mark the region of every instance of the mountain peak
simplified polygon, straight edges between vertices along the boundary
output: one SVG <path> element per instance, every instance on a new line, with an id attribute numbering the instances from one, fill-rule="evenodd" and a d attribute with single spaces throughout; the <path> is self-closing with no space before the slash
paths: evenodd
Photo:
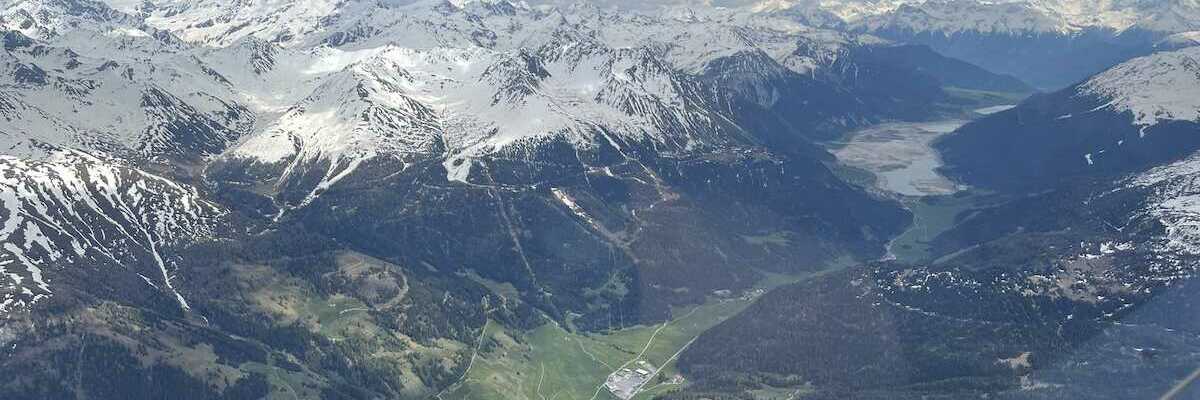
<path id="1" fill-rule="evenodd" d="M 1142 126 L 1152 126 L 1170 120 L 1200 122 L 1200 46 L 1174 51 L 1162 52 L 1128 61 L 1090 79 L 1081 86 L 1081 93 L 1099 96 L 1109 102 L 1102 107 L 1119 112 L 1133 113 L 1135 124 Z"/>

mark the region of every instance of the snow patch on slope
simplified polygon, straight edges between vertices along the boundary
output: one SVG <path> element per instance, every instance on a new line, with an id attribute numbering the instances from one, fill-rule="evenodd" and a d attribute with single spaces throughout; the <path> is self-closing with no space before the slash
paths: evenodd
<path id="1" fill-rule="evenodd" d="M 1153 126 L 1163 121 L 1187 121 L 1200 122 L 1200 47 L 1168 52 L 1163 52 L 1129 61 L 1095 76 L 1080 87 L 1080 94 L 1097 96 L 1108 101 L 1103 107 L 1119 113 L 1128 112 L 1133 114 L 1135 124 L 1144 127 Z"/>
<path id="2" fill-rule="evenodd" d="M 78 152 L 54 153 L 48 161 L 33 161 L 0 155 L 0 243 L 0 316 L 17 309 L 26 309 L 53 294 L 53 276 L 62 268 L 84 265 L 102 265 L 135 269 L 141 264 L 156 272 L 154 280 L 141 275 L 153 287 L 175 297 L 181 308 L 188 309 L 189 305 L 175 288 L 172 261 L 162 252 L 169 247 L 210 236 L 220 209 L 202 199 L 195 190 L 151 174 L 127 168 Z"/>
<path id="3" fill-rule="evenodd" d="M 98 40 L 93 36 L 84 41 L 83 37 L 98 32 L 81 30 L 55 33 L 52 43 L 42 42 L 15 32 L 4 33 L 7 48 L 0 55 L 0 123 L 0 150 L 5 154 L 39 158 L 57 149 L 72 148 L 98 153 L 129 155 L 150 158 L 165 155 L 196 155 L 216 153 L 251 127 L 254 115 L 234 100 L 229 82 L 192 55 L 154 38 L 138 36 Z"/>
<path id="4" fill-rule="evenodd" d="M 306 68 L 312 72 L 335 71 L 323 77 L 315 90 L 260 134 L 254 135 L 229 153 L 233 156 L 250 158 L 266 163 L 326 160 L 336 163 L 385 155 L 404 157 L 419 154 L 444 154 L 450 180 L 464 180 L 469 176 L 471 160 L 522 143 L 561 138 L 585 147 L 603 129 L 637 140 L 686 143 L 697 138 L 670 136 L 707 131 L 699 128 L 714 124 L 707 111 L 685 106 L 692 101 L 672 70 L 645 49 L 598 48 L 580 53 L 561 54 L 555 62 L 545 54 L 533 54 L 526 50 L 498 51 L 478 47 L 421 49 L 387 46 L 376 49 L 347 52 L 330 50 Z"/>
<path id="5" fill-rule="evenodd" d="M 1189 255 L 1200 255 L 1200 152 L 1185 159 L 1138 174 L 1130 179 L 1128 186 L 1149 191 L 1143 213 L 1156 220 L 1164 226 L 1164 233 L 1159 245 L 1162 249 Z"/>

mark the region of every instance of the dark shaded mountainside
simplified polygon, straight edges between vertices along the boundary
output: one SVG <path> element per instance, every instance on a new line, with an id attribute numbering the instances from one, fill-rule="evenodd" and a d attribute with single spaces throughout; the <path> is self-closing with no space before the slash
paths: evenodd
<path id="1" fill-rule="evenodd" d="M 532 10 L 506 2 L 389 4 L 351 1 L 314 33 L 270 24 L 309 16 L 301 6 L 284 7 L 279 18 L 257 19 L 260 37 L 247 37 L 238 13 L 192 24 L 178 33 L 152 27 L 150 15 L 176 19 L 208 14 L 177 4 L 125 14 L 95 1 L 22 1 L 0 20 L 8 27 L 0 60 L 0 131 L 11 154 L 0 159 L 3 245 L 0 280 L 0 399 L 80 398 L 429 398 L 461 379 L 479 352 L 481 331 L 489 323 L 520 331 L 554 323 L 576 331 L 602 332 L 671 318 L 672 307 L 702 303 L 714 290 L 741 292 L 771 273 L 810 272 L 835 259 L 883 257 L 886 243 L 911 222 L 901 205 L 839 180 L 827 166 L 832 157 L 814 143 L 851 128 L 886 120 L 922 120 L 975 105 L 943 87 L 1022 89 L 1023 85 L 918 47 L 860 43 L 839 33 L 832 42 L 762 32 L 793 51 L 771 57 L 742 37 L 750 28 L 700 29 L 704 35 L 734 32 L 730 51 L 686 69 L 688 51 L 651 39 L 635 49 L 594 40 L 597 26 L 621 32 L 658 23 L 684 39 L 697 34 L 692 21 L 616 15 L 584 7 L 567 13 Z M 452 107 L 467 103 L 477 115 L 501 115 L 501 123 L 489 123 Z M 547 133 L 512 121 L 561 121 Z M 258 103 L 279 98 L 295 101 L 257 113 Z M 402 41 L 438 43 L 434 49 L 399 48 Z M 192 43 L 223 27 L 211 47 Z"/>
<path id="2" fill-rule="evenodd" d="M 1145 397 L 1165 393 L 1199 366 L 1197 326 L 1189 316 L 1198 305 L 1195 227 L 1197 103 L 1191 93 L 1199 79 L 1193 47 L 1131 60 L 1063 91 L 1033 97 L 1015 108 L 970 123 L 938 143 L 951 176 L 982 191 L 921 200 L 931 207 L 954 202 L 972 204 L 956 214 L 953 225 L 932 240 L 930 256 L 916 265 L 878 263 L 772 291 L 746 311 L 702 335 L 680 358 L 680 368 L 700 383 L 669 398 L 753 398 L 755 393 L 803 394 L 813 398 L 1113 398 Z M 1200 396 L 1193 386 L 1177 398 Z"/>
<path id="3" fill-rule="evenodd" d="M 937 80 L 945 87 L 982 91 L 1023 94 L 1035 92 L 1033 88 L 1013 75 L 998 74 L 990 72 L 978 66 L 959 59 L 946 56 L 927 45 L 909 44 L 905 45 L 862 48 L 859 57 L 879 63 L 886 63 L 917 72 L 922 75 L 930 76 Z"/>
<path id="4" fill-rule="evenodd" d="M 1139 31 L 1114 32 L 1108 29 L 1089 29 L 1081 32 L 1067 33 L 1039 32 L 981 32 L 969 31 L 949 33 L 887 27 L 869 31 L 883 37 L 901 42 L 925 45 L 944 55 L 980 66 L 998 73 L 1020 77 L 1034 87 L 1051 90 L 1068 86 L 1127 60 L 1152 53 L 1165 34 Z"/>
<path id="5" fill-rule="evenodd" d="M 1066 184 L 1073 180 L 1110 179 L 1180 160 L 1200 148 L 1200 139 L 1195 134 L 1199 125 L 1194 121 L 1169 120 L 1150 126 L 1135 125 L 1133 112 L 1095 112 L 1108 106 L 1112 100 L 1082 91 L 1076 86 L 1058 92 L 1035 96 L 1011 111 L 969 124 L 937 145 L 947 162 L 949 174 L 991 189 L 1035 191 Z"/>

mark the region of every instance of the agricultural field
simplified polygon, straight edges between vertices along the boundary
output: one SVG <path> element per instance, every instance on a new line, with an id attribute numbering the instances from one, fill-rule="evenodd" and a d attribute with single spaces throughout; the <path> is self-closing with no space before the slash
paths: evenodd
<path id="1" fill-rule="evenodd" d="M 711 296 L 707 302 L 698 306 L 673 309 L 674 318 L 661 324 L 634 327 L 600 334 L 572 332 L 557 324 L 548 323 L 526 334 L 521 334 L 495 323 L 488 323 L 480 339 L 477 352 L 463 381 L 437 396 L 442 399 L 519 399 L 552 400 L 581 399 L 585 400 L 616 399 L 603 385 L 610 374 L 625 368 L 633 369 L 643 365 L 653 365 L 654 373 L 633 399 L 650 399 L 678 388 L 684 383 L 675 367 L 676 357 L 700 334 L 743 310 L 769 289 L 822 274 L 818 273 L 802 276 L 769 274 L 760 286 L 742 293 L 725 296 Z"/>

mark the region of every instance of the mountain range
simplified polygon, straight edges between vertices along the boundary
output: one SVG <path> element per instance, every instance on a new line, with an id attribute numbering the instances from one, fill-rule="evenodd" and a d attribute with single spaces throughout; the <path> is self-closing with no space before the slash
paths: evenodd
<path id="1" fill-rule="evenodd" d="M 1109 0 L 1099 1 L 1047 0 L 986 1 L 962 0 L 810 1 L 774 0 L 757 4 L 760 10 L 790 15 L 815 26 L 828 26 L 846 30 L 870 33 L 893 40 L 927 45 L 948 56 L 958 58 L 997 72 L 1018 76 L 1034 86 L 1047 90 L 1056 90 L 1076 83 L 1130 58 L 1149 54 L 1161 42 L 1185 37 L 1200 29 L 1200 4 L 1192 0 L 1140 1 Z"/>
<path id="2" fill-rule="evenodd" d="M 526 382 L 472 382 L 475 373 L 509 362 L 538 362 L 546 378 L 538 334 L 553 330 L 588 354 L 585 342 L 670 323 L 712 304 L 742 304 L 746 309 L 698 332 L 665 362 L 686 383 L 663 398 L 729 397 L 801 392 L 828 397 L 888 398 L 1001 394 L 1131 396 L 1159 389 L 1177 374 L 1153 375 L 1142 351 L 1116 356 L 1097 350 L 1116 341 L 1130 346 L 1148 336 L 1171 355 L 1154 358 L 1175 372 L 1195 362 L 1195 326 L 1164 317 L 1190 306 L 1195 264 L 1192 193 L 1200 79 L 1195 43 L 1200 7 L 1195 1 L 770 1 L 725 7 L 672 5 L 648 11 L 585 3 L 556 5 L 496 0 L 165 0 L 18 0 L 0 5 L 0 379 L 1 398 L 468 398 L 480 387 L 529 393 Z M 947 175 L 979 195 L 908 198 L 880 191 L 830 154 L 857 130 L 879 124 L 967 118 L 1029 96 L 1013 108 L 980 117 L 934 143 Z M 896 260 L 895 245 L 923 217 L 917 205 L 968 201 L 947 229 L 929 240 L 928 258 Z M 1129 363 L 1102 372 L 1150 377 L 1141 385 L 1116 390 L 1070 368 L 1090 358 Z M 604 350 L 639 359 L 637 351 L 613 344 Z M 1141 327 L 1160 325 L 1172 331 L 1147 333 Z"/>
<path id="3" fill-rule="evenodd" d="M 1194 47 L 1129 60 L 1074 86 L 1056 92 L 1035 95 L 1015 107 L 971 122 L 935 143 L 946 163 L 943 171 L 981 194 L 922 199 L 926 207 L 958 207 L 950 227 L 929 240 L 930 254 L 922 260 L 875 263 L 834 276 L 777 289 L 734 318 L 706 332 L 679 360 L 684 372 L 705 378 L 689 395 L 720 396 L 744 391 L 815 385 L 814 398 L 906 398 L 999 396 L 1003 398 L 1126 398 L 1164 392 L 1195 367 L 1196 327 L 1171 316 L 1194 308 L 1197 270 L 1194 189 L 1198 98 L 1190 93 L 1198 85 Z M 795 376 L 812 378 L 799 383 L 786 379 Z M 1195 394 L 1193 389 L 1177 395 L 1186 398 Z"/>

